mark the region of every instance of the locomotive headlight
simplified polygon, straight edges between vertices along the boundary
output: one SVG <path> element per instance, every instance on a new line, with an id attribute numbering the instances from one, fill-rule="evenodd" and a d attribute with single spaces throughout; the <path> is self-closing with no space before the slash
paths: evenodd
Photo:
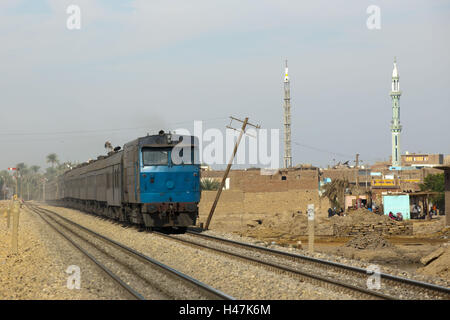
<path id="1" fill-rule="evenodd" d="M 172 137 L 170 133 L 167 135 L 167 139 L 169 145 L 170 144 L 172 143 Z"/>

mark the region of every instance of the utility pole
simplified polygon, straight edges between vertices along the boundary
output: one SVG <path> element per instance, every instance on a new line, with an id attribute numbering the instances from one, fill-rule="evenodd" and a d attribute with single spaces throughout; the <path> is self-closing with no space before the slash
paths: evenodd
<path id="1" fill-rule="evenodd" d="M 368 186 L 367 173 L 368 170 L 367 165 L 367 161 L 364 170 L 365 168 L 365 183 L 366 193 L 367 191 Z"/>
<path id="2" fill-rule="evenodd" d="M 16 180 L 15 178 L 16 182 L 15 180 L 16 184 L 15 193 L 17 196 L 18 198 L 18 191 L 19 193 L 18 188 L 18 172 L 16 172 L 16 177 L 15 175 Z"/>
<path id="3" fill-rule="evenodd" d="M 356 176 L 355 181 L 357 189 L 359 190 L 359 155 L 357 152 L 355 162 L 355 168 L 356 170 L 355 169 Z"/>
<path id="4" fill-rule="evenodd" d="M 226 127 L 235 130 L 231 125 L 231 122 L 234 120 L 242 123 L 242 127 L 238 139 L 235 144 L 232 156 L 231 157 L 226 169 L 215 199 L 207 219 L 205 227 L 205 230 L 208 230 L 211 220 L 223 189 L 228 175 L 230 170 L 240 142 L 242 137 L 245 132 L 247 125 L 249 125 L 258 129 L 261 127 L 258 125 L 254 125 L 248 122 L 248 117 L 246 117 L 244 121 L 233 117 L 229 117 L 231 118 L 230 125 Z"/>
<path id="5" fill-rule="evenodd" d="M 42 197 L 44 204 L 46 200 L 45 197 L 46 193 L 45 191 L 46 183 L 47 179 L 45 178 L 43 178 L 43 197 Z"/>

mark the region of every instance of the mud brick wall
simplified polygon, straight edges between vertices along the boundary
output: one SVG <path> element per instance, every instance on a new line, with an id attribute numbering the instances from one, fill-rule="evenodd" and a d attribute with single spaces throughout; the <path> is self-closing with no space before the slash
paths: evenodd
<path id="1" fill-rule="evenodd" d="M 387 236 L 402 235 L 413 235 L 413 227 L 412 222 L 403 222 L 387 221 L 385 222 L 379 222 L 375 224 L 371 223 L 360 223 L 352 225 L 346 225 L 346 226 L 335 224 L 333 227 L 333 235 L 338 236 L 351 236 L 360 234 L 371 233 L 375 232 L 375 233 Z"/>
<path id="2" fill-rule="evenodd" d="M 230 190 L 236 191 L 238 190 L 246 192 L 285 192 L 291 190 L 309 190 L 313 189 L 318 190 L 319 179 L 318 170 L 308 169 L 303 170 L 296 170 L 280 171 L 272 175 L 265 175 L 261 174 L 260 170 L 231 170 L 228 176 L 230 180 Z M 222 179 L 224 172 L 222 171 L 201 171 L 201 178 L 213 178 L 218 180 Z M 287 180 L 282 180 L 283 176 Z"/>
<path id="3" fill-rule="evenodd" d="M 223 190 L 214 214 L 211 225 L 213 227 L 215 223 L 227 224 L 231 226 L 252 223 L 256 220 L 277 213 L 282 213 L 289 214 L 299 212 L 306 213 L 308 204 L 314 204 L 316 209 L 316 216 L 326 216 L 329 204 L 327 199 L 320 199 L 317 190 L 297 190 L 269 192 L 248 192 L 228 190 Z M 203 191 L 199 207 L 199 217 L 200 222 L 205 222 L 209 213 L 217 192 L 218 191 Z"/>
<path id="4" fill-rule="evenodd" d="M 329 203 L 327 199 L 319 199 L 318 191 L 319 179 L 319 171 L 315 168 L 311 169 L 297 169 L 279 170 L 270 175 L 266 175 L 258 169 L 238 170 L 233 170 L 229 172 L 230 184 L 229 190 L 224 190 L 217 206 L 211 224 L 212 228 L 219 225 L 229 230 L 250 224 L 254 224 L 256 220 L 271 216 L 277 213 L 290 214 L 299 212 L 306 213 L 308 204 L 315 204 L 316 214 L 326 216 Z M 199 222 L 205 222 L 215 198 L 217 191 L 203 191 L 199 206 L 200 216 Z M 201 177 L 222 180 L 224 171 L 201 171 Z"/>

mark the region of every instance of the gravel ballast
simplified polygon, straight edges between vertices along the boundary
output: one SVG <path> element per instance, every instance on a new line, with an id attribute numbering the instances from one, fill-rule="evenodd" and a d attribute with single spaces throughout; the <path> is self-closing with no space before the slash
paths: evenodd
<path id="1" fill-rule="evenodd" d="M 204 250 L 200 250 L 147 232 L 139 232 L 134 228 L 127 228 L 108 220 L 84 213 L 76 210 L 59 207 L 44 206 L 44 208 L 55 211 L 65 217 L 90 229 L 113 239 L 139 251 L 171 267 L 238 299 L 351 299 L 353 298 L 341 292 L 325 289 L 299 280 L 284 274 L 280 274 L 240 261 Z"/>
<path id="2" fill-rule="evenodd" d="M 361 268 L 366 268 L 374 263 L 372 263 L 346 258 L 338 255 L 316 252 L 309 252 L 308 250 L 282 246 L 272 243 L 265 242 L 254 238 L 242 236 L 238 234 L 209 230 L 204 232 L 205 234 L 213 236 L 222 237 L 226 239 L 237 241 L 246 242 L 253 244 L 291 253 L 293 253 L 344 264 Z M 437 277 L 410 272 L 399 268 L 390 267 L 382 264 L 378 264 L 381 272 L 414 280 L 432 283 L 445 287 L 450 287 L 450 281 Z"/>

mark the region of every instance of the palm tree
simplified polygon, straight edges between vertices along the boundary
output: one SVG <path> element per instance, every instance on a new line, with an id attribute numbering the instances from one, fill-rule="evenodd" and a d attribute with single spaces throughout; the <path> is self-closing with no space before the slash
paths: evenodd
<path id="1" fill-rule="evenodd" d="M 65 173 L 68 170 L 70 170 L 76 165 L 72 164 L 69 160 L 69 162 L 60 163 L 55 169 L 56 169 L 56 173 L 57 175 L 61 175 Z"/>
<path id="2" fill-rule="evenodd" d="M 324 191 L 322 195 L 321 196 L 322 198 L 327 197 L 329 200 L 331 205 L 339 209 L 344 207 L 345 196 L 344 195 L 346 189 L 349 188 L 349 184 L 348 180 L 336 179 L 335 179 L 328 183 L 324 186 Z"/>
<path id="3" fill-rule="evenodd" d="M 201 190 L 218 190 L 220 186 L 220 182 L 214 179 L 208 178 L 203 178 L 202 180 L 201 178 L 200 184 Z"/>
<path id="4" fill-rule="evenodd" d="M 48 167 L 46 170 L 45 175 L 46 178 L 50 181 L 54 179 L 58 174 L 57 170 L 56 169 L 52 167 Z"/>
<path id="5" fill-rule="evenodd" d="M 24 163 L 20 163 L 16 164 L 16 167 L 19 172 L 20 170 L 20 174 L 26 174 L 28 171 L 27 165 Z"/>
<path id="6" fill-rule="evenodd" d="M 39 172 L 40 168 L 40 166 L 34 165 L 30 167 L 30 170 L 33 172 L 31 173 L 37 174 Z"/>
<path id="7" fill-rule="evenodd" d="M 15 183 L 11 175 L 8 171 L 5 170 L 1 170 L 3 171 L 0 171 L 0 189 L 1 195 L 5 200 L 6 198 L 8 189 L 9 190 L 14 190 L 15 186 Z"/>
<path id="8" fill-rule="evenodd" d="M 59 163 L 59 161 L 57 155 L 54 153 L 50 153 L 52 154 L 47 155 L 47 163 L 51 163 L 52 167 L 53 168 L 54 168 L 55 164 Z"/>

